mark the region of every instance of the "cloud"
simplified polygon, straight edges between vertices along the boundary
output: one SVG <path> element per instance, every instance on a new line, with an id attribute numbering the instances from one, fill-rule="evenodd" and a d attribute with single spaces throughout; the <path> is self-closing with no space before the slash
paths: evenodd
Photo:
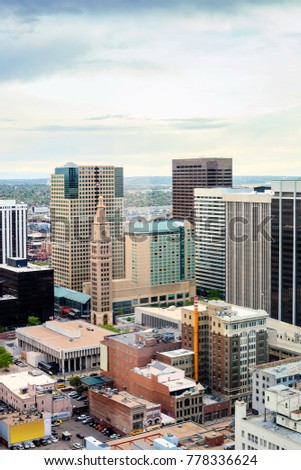
<path id="1" fill-rule="evenodd" d="M 235 12 L 244 7 L 265 6 L 272 6 L 294 4 L 298 4 L 299 0 L 233 0 L 229 1 L 221 0 L 139 0 L 116 0 L 112 1 L 108 0 L 49 0 L 45 1 L 37 0 L 0 0 L 0 6 L 1 12 L 13 14 L 22 17 L 36 17 L 48 15 L 67 14 L 72 14 L 76 15 L 85 14 L 93 15 L 98 14 L 113 14 L 111 13 L 124 14 L 143 13 L 153 11 L 157 11 L 170 13 L 171 11 L 176 12 L 215 12 L 220 13 Z"/>
<path id="2" fill-rule="evenodd" d="M 49 42 L 42 41 L 35 43 L 21 42 L 7 44 L 3 43 L 0 46 L 0 81 L 19 80 L 26 81 L 39 76 L 46 76 L 50 73 L 54 73 L 72 68 L 79 67 L 83 55 L 86 47 L 78 41 L 76 44 L 70 42 L 63 44 L 58 40 L 54 39 Z"/>
<path id="3" fill-rule="evenodd" d="M 163 121 L 169 124 L 171 128 L 185 130 L 192 130 L 213 129 L 224 128 L 229 126 L 231 124 L 224 120 L 209 118 L 194 118 L 178 119 L 172 118 L 174 119 L 167 119 Z"/>

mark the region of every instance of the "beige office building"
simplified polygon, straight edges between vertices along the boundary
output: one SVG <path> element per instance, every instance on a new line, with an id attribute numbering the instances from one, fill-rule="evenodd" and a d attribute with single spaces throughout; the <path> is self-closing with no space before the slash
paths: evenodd
<path id="1" fill-rule="evenodd" d="M 124 249 L 122 221 L 123 213 L 123 170 L 112 165 L 93 165 L 79 166 L 73 163 L 67 163 L 64 167 L 56 168 L 51 177 L 51 212 L 52 234 L 52 252 L 51 263 L 54 270 L 54 283 L 78 291 L 83 291 L 83 283 L 90 281 L 90 251 L 91 229 L 98 202 L 99 196 L 103 196 L 107 220 L 109 224 L 112 242 L 112 274 L 114 279 L 124 278 Z"/>
<path id="2" fill-rule="evenodd" d="M 238 305 L 253 309 L 262 309 L 270 313 L 271 309 L 271 200 L 272 196 L 271 192 L 259 193 L 254 192 L 250 194 L 225 193 L 224 198 L 226 209 L 226 301 L 232 304 Z"/>

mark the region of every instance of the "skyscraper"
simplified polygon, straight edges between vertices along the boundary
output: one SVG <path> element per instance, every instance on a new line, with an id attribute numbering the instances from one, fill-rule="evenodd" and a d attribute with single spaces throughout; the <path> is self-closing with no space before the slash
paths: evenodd
<path id="1" fill-rule="evenodd" d="M 0 264 L 4 264 L 7 262 L 7 258 L 16 257 L 23 258 L 27 258 L 27 204 L 17 204 L 15 200 L 0 200 Z"/>
<path id="2" fill-rule="evenodd" d="M 176 219 L 186 219 L 193 223 L 194 193 L 194 188 L 201 188 L 226 187 L 232 187 L 232 158 L 200 158 L 173 159 L 172 164 L 172 203 L 173 217 Z"/>
<path id="3" fill-rule="evenodd" d="M 105 208 L 103 204 L 103 199 L 100 195 L 92 229 L 91 254 L 91 322 L 95 324 L 113 324 L 112 301 L 112 245 L 109 225 L 106 221 L 105 214 Z"/>
<path id="4" fill-rule="evenodd" d="M 271 262 L 271 317 L 295 325 L 301 326 L 301 181 L 276 181 L 272 183 L 272 189 L 274 193 L 272 200 L 272 239 Z"/>
<path id="5" fill-rule="evenodd" d="M 75 290 L 82 291 L 84 282 L 90 282 L 90 252 L 91 230 L 100 194 L 103 198 L 106 218 L 110 226 L 110 231 L 112 239 L 112 274 L 114 279 L 124 278 L 124 251 L 123 228 L 123 169 L 108 165 L 91 165 L 79 166 L 73 163 L 67 163 L 66 165 L 55 169 L 55 173 L 51 177 L 51 213 L 52 235 L 52 256 L 51 261 L 54 272 L 54 280 L 56 284 Z"/>
<path id="6" fill-rule="evenodd" d="M 226 301 L 233 304 L 254 309 L 262 309 L 270 313 L 271 297 L 271 200 L 272 196 L 271 192 L 261 193 L 254 192 L 249 194 L 229 193 L 225 195 L 227 229 L 226 230 Z"/>
<path id="7" fill-rule="evenodd" d="M 201 295 L 207 295 L 210 289 L 219 289 L 222 298 L 232 304 L 255 309 L 264 309 L 270 312 L 270 271 L 271 235 L 271 193 L 258 193 L 250 189 L 234 188 L 195 189 L 195 260 L 196 284 Z"/>

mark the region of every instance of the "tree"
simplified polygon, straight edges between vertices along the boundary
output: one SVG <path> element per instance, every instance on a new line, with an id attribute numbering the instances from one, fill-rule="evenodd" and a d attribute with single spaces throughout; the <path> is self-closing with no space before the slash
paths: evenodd
<path id="1" fill-rule="evenodd" d="M 76 375 L 72 377 L 69 382 L 71 386 L 75 387 L 75 388 L 80 386 L 81 385 L 81 381 L 79 376 Z"/>
<path id="2" fill-rule="evenodd" d="M 9 366 L 9 365 L 13 364 L 13 362 L 12 355 L 6 351 L 6 350 L 4 347 L 0 346 L 0 368 L 5 368 L 6 370 Z"/>
<path id="3" fill-rule="evenodd" d="M 211 300 L 220 300 L 221 298 L 221 294 L 219 289 L 210 289 L 212 290 L 208 290 L 208 299 Z"/>
<path id="4" fill-rule="evenodd" d="M 41 324 L 40 319 L 37 317 L 33 315 L 32 315 L 28 317 L 27 322 L 28 326 L 36 326 Z"/>

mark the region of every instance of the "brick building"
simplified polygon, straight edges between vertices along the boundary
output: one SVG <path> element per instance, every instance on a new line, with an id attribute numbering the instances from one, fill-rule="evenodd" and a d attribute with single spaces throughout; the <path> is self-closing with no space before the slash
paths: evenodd
<path id="1" fill-rule="evenodd" d="M 179 349 L 181 346 L 181 341 L 172 331 L 169 336 L 167 331 L 161 333 L 156 330 L 151 329 L 143 332 L 135 333 L 130 333 L 105 337 L 101 343 L 101 368 L 103 374 L 114 379 L 115 385 L 118 389 L 123 389 L 130 390 L 130 370 L 136 367 L 140 368 L 145 366 L 155 359 L 158 352 L 165 352 Z"/>
<path id="2" fill-rule="evenodd" d="M 108 388 L 103 390 L 90 389 L 88 393 L 89 399 L 90 415 L 99 420 L 103 420 L 119 432 L 123 434 L 134 434 L 153 429 L 161 425 L 161 404 L 151 402 L 142 398 L 138 398 L 125 391 L 119 392 L 115 389 Z"/>
<path id="3" fill-rule="evenodd" d="M 176 419 L 177 422 L 192 420 L 201 423 L 203 419 L 203 398 L 204 388 L 193 380 L 185 378 L 185 372 L 174 367 L 168 366 L 158 361 L 154 361 L 145 368 L 136 368 L 130 371 L 130 386 L 129 390 L 136 396 L 142 396 L 146 399 L 161 403 L 162 407 L 162 412 Z"/>
<path id="4" fill-rule="evenodd" d="M 268 352 L 267 327 L 266 322 L 268 315 L 264 310 L 254 310 L 228 304 L 222 301 L 210 301 L 209 303 L 198 303 L 198 353 L 199 375 L 202 384 L 231 398 L 233 408 L 236 399 L 241 398 L 251 404 L 252 378 L 250 366 L 267 362 Z M 182 347 L 186 349 L 195 350 L 194 343 L 194 306 L 182 308 Z"/>

